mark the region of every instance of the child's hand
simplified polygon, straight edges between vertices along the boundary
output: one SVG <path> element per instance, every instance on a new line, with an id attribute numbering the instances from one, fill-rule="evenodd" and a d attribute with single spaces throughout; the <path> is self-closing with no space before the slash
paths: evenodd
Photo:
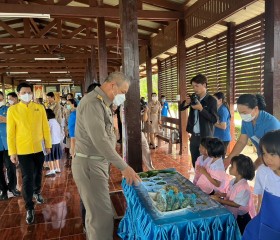
<path id="1" fill-rule="evenodd" d="M 219 202 L 220 198 L 218 195 L 211 195 L 211 199 L 212 199 Z"/>
<path id="2" fill-rule="evenodd" d="M 201 166 L 198 166 L 197 169 L 198 173 L 203 174 L 205 175 L 207 172 L 206 168 Z"/>

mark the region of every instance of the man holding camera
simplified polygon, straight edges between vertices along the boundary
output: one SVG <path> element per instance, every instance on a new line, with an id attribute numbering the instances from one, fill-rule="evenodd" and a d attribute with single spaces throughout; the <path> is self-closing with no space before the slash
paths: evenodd
<path id="1" fill-rule="evenodd" d="M 195 167 L 195 163 L 197 159 L 200 155 L 199 148 L 201 138 L 206 137 L 212 137 L 214 132 L 214 125 L 217 121 L 217 102 L 214 97 L 207 93 L 207 77 L 201 74 L 199 74 L 191 79 L 190 84 L 192 85 L 194 92 L 192 95 L 188 95 L 184 101 L 180 105 L 178 110 L 183 111 L 189 107 L 190 109 L 187 126 L 187 132 L 191 134 L 190 143 L 190 148 L 192 160 L 193 167 Z"/>

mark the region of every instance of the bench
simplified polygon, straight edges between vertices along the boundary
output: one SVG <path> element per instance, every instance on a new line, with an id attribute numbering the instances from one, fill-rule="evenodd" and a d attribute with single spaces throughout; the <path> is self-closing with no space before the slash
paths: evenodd
<path id="1" fill-rule="evenodd" d="M 160 147 L 163 140 L 169 144 L 168 148 L 168 152 L 169 154 L 172 153 L 172 144 L 176 144 L 176 148 L 177 150 L 180 146 L 180 155 L 182 151 L 180 142 L 181 136 L 181 124 L 180 119 L 167 117 L 161 117 L 161 132 L 157 134 L 158 142 L 158 146 Z"/>

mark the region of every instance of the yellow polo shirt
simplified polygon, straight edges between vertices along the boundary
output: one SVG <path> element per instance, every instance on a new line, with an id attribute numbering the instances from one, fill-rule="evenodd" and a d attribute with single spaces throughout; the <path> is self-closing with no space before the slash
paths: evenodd
<path id="1" fill-rule="evenodd" d="M 41 152 L 42 150 L 42 143 L 44 140 L 46 149 L 52 147 L 50 130 L 49 125 L 44 107 L 42 105 L 32 102 L 27 105 L 21 102 L 12 106 L 8 109 L 7 118 L 7 137 L 8 149 L 9 155 L 23 155 Z"/>

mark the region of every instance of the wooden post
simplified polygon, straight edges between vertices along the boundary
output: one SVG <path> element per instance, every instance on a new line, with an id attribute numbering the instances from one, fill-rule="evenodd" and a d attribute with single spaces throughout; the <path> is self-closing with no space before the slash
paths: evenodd
<path id="1" fill-rule="evenodd" d="M 235 77 L 234 72 L 235 74 L 234 67 L 234 61 L 235 55 L 234 57 L 235 50 L 234 52 L 235 40 L 235 24 L 231 22 L 229 24 L 228 22 L 227 41 L 227 76 L 226 95 L 229 106 L 231 117 L 230 127 L 231 141 L 229 144 L 227 151 L 229 153 L 231 152 L 236 142 L 235 137 L 235 131 L 234 114 L 235 94 Z"/>
<path id="2" fill-rule="evenodd" d="M 99 75 L 99 80 L 101 84 L 103 83 L 106 78 L 108 74 L 107 57 L 106 41 L 105 28 L 105 21 L 104 17 L 99 17 L 97 18 L 98 36 L 98 49 Z"/>
<path id="3" fill-rule="evenodd" d="M 179 20 L 177 24 L 177 63 L 178 69 L 179 87 L 179 91 L 180 99 L 181 101 L 185 99 L 186 95 L 186 57 L 185 36 L 184 32 L 185 27 L 184 24 L 184 20 Z M 186 131 L 188 112 L 189 111 L 181 111 L 183 112 L 179 112 L 179 117 L 181 125 L 181 135 L 180 150 L 181 150 L 180 154 L 188 154 L 188 135 Z M 178 101 L 179 105 L 180 101 Z"/>
<path id="4" fill-rule="evenodd" d="M 95 47 L 93 44 L 91 47 L 91 63 L 90 68 L 92 76 L 92 78 L 90 82 L 92 83 L 95 82 L 99 82 L 97 75 L 97 67 L 96 63 L 97 61 Z"/>
<path id="5" fill-rule="evenodd" d="M 0 75 L 0 78 L 2 87 L 2 91 L 4 95 L 4 100 L 6 96 L 5 95 L 5 90 L 4 77 L 1 73 Z"/>
<path id="6" fill-rule="evenodd" d="M 122 51 L 123 57 L 122 61 L 123 65 L 123 72 L 130 78 L 131 82 L 130 88 L 126 96 L 127 100 L 125 103 L 125 118 L 130 121 L 126 121 L 127 137 L 127 159 L 130 166 L 137 172 L 142 171 L 142 156 L 141 137 L 140 104 L 139 99 L 140 95 L 139 78 L 139 59 L 138 36 L 137 13 L 137 1 L 133 0 L 119 0 L 119 7 L 120 17 L 122 36 Z"/>
<path id="7" fill-rule="evenodd" d="M 280 4 L 279 0 L 266 0 L 265 3 L 265 53 L 264 76 L 264 94 L 267 106 L 266 110 L 273 115 L 279 119 L 280 119 L 280 65 L 280 48 L 279 44 L 280 40 Z"/>
<path id="8" fill-rule="evenodd" d="M 146 73 L 147 81 L 147 87 L 148 93 L 147 91 L 148 97 L 147 101 L 149 102 L 153 99 L 151 99 L 151 95 L 153 91 L 152 73 L 152 68 L 151 55 L 151 51 L 150 46 L 147 46 L 146 57 L 146 71 L 147 75 Z"/>

